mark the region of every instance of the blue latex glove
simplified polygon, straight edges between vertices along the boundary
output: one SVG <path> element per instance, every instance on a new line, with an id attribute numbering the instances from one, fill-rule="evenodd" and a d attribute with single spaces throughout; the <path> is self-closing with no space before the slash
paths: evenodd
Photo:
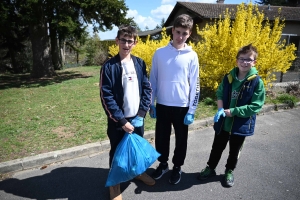
<path id="1" fill-rule="evenodd" d="M 131 122 L 132 126 L 136 127 L 140 127 L 143 126 L 143 118 L 139 116 L 135 116 L 137 117 L 133 118 Z"/>
<path id="2" fill-rule="evenodd" d="M 214 117 L 214 122 L 218 122 L 219 119 L 222 114 L 224 118 L 226 115 L 223 108 L 219 108 L 217 112 Z"/>
<path id="3" fill-rule="evenodd" d="M 184 120 L 184 124 L 187 125 L 189 125 L 193 123 L 194 119 L 194 114 L 187 113 L 185 116 Z"/>
<path id="4" fill-rule="evenodd" d="M 151 118 L 156 118 L 156 109 L 154 105 L 151 105 L 150 108 L 149 114 Z"/>

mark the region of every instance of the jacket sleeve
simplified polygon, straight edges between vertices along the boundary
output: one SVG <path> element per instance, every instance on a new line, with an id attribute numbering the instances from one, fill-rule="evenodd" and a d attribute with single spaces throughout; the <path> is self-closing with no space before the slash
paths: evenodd
<path id="1" fill-rule="evenodd" d="M 122 111 L 117 104 L 113 91 L 113 80 L 114 82 L 111 72 L 111 70 L 109 70 L 109 63 L 105 63 L 102 67 L 100 71 L 100 79 L 99 83 L 100 91 L 100 96 L 101 102 L 107 116 L 111 119 L 116 122 L 120 122 L 121 125 L 123 125 L 127 122 Z"/>
<path id="2" fill-rule="evenodd" d="M 254 91 L 253 95 L 251 99 L 251 103 L 248 105 L 241 106 L 234 108 L 232 108 L 230 109 L 233 116 L 244 117 L 249 117 L 259 112 L 264 104 L 265 98 L 265 90 L 263 81 L 260 78 L 258 83 L 257 86 Z"/>
<path id="3" fill-rule="evenodd" d="M 190 86 L 189 97 L 189 108 L 188 113 L 194 114 L 197 108 L 199 100 L 200 94 L 200 87 L 199 68 L 199 64 L 197 55 L 195 52 L 195 55 L 190 67 L 189 74 L 189 82 Z"/>
<path id="4" fill-rule="evenodd" d="M 141 95 L 140 104 L 139 108 L 138 115 L 142 117 L 145 117 L 146 114 L 149 109 L 151 103 L 152 95 L 152 90 L 151 85 L 147 76 L 146 65 L 144 61 L 142 61 L 142 86 Z"/>

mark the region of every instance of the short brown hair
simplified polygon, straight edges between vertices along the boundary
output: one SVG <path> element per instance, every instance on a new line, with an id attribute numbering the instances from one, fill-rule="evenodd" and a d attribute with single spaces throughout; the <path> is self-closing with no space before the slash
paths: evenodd
<path id="1" fill-rule="evenodd" d="M 137 30 L 136 28 L 130 25 L 121 25 L 119 28 L 118 32 L 117 33 L 117 38 L 118 38 L 122 35 L 132 37 L 133 37 L 135 41 L 137 36 L 138 35 Z"/>
<path id="2" fill-rule="evenodd" d="M 256 60 L 258 56 L 257 48 L 251 44 L 244 46 L 241 48 L 239 50 L 236 57 L 237 58 L 242 54 L 246 54 L 250 52 L 252 53 L 253 56 L 254 54 L 254 60 Z"/>
<path id="3" fill-rule="evenodd" d="M 177 18 L 175 19 L 173 27 L 175 28 L 176 27 L 180 27 L 187 28 L 191 31 L 193 27 L 193 20 L 189 15 L 185 14 L 180 14 L 182 15 L 177 16 Z"/>

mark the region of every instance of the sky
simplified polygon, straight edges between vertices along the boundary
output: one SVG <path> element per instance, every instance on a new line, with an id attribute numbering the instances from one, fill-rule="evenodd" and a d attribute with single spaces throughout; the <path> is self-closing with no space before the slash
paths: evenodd
<path id="1" fill-rule="evenodd" d="M 129 9 L 127 12 L 127 17 L 133 17 L 135 22 L 137 23 L 141 30 L 145 30 L 146 26 L 151 30 L 155 28 L 157 24 L 160 25 L 163 18 L 166 20 L 173 9 L 177 1 L 175 0 L 125 0 L 125 3 Z M 118 28 L 114 27 L 111 31 L 101 32 L 97 32 L 101 40 L 113 39 L 116 37 Z M 251 0 L 225 0 L 224 3 L 227 4 L 234 4 L 249 3 Z M 212 3 L 216 3 L 216 0 L 178 0 L 184 2 L 191 2 Z M 91 33 L 92 28 L 90 25 L 88 29 Z"/>

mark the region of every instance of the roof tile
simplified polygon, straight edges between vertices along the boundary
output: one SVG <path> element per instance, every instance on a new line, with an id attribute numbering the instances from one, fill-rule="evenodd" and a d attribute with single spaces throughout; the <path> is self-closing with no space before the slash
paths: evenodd
<path id="1" fill-rule="evenodd" d="M 177 2 L 177 4 L 182 6 L 193 12 L 200 17 L 205 19 L 206 18 L 219 18 L 219 15 L 224 13 L 224 12 L 228 7 L 230 11 L 235 11 L 237 7 L 240 4 L 215 4 L 207 3 L 187 2 Z M 275 17 L 278 17 L 278 9 L 281 8 L 281 12 L 280 16 L 281 16 L 287 21 L 300 21 L 300 7 L 295 7 L 273 6 L 269 6 L 263 5 L 265 6 L 258 6 L 259 10 L 262 11 L 269 20 L 274 20 Z"/>

